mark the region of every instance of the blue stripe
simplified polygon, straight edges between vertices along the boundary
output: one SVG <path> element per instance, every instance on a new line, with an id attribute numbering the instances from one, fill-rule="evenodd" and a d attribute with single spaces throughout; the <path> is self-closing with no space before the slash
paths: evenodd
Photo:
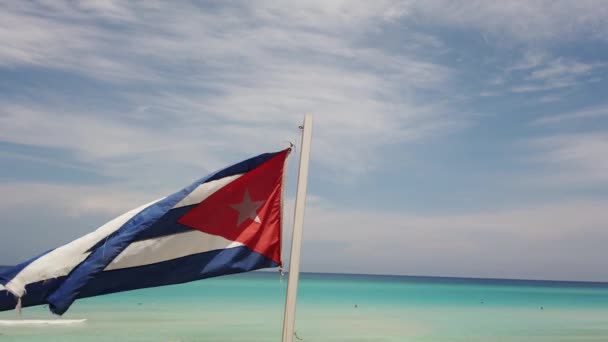
<path id="1" fill-rule="evenodd" d="M 223 169 L 203 179 L 200 184 L 231 176 L 248 172 L 256 168 L 281 152 L 274 152 L 272 153 L 265 153 L 238 163 Z"/>
<path id="2" fill-rule="evenodd" d="M 171 210 L 150 227 L 150 228 L 138 235 L 135 241 L 140 241 L 184 232 L 193 230 L 193 229 L 177 222 L 179 219 L 198 204 L 193 204 L 195 205 L 186 206 L 174 209 Z"/>
<path id="3" fill-rule="evenodd" d="M 268 258 L 245 247 L 245 246 L 232 248 L 210 251 L 150 265 L 106 271 L 99 274 L 81 290 L 77 298 L 83 298 L 100 295 L 137 289 L 161 286 L 181 283 L 218 276 L 245 272 L 265 268 L 278 267 L 277 263 Z M 54 292 L 57 287 L 65 280 L 66 276 L 30 284 L 26 287 L 27 295 L 23 297 L 22 302 L 23 307 L 46 304 L 48 295 Z M 16 304 L 16 299 L 11 294 L 0 290 L 0 311 L 13 310 Z M 59 305 L 66 305 L 60 301 Z M 51 310 L 58 309 L 51 306 Z"/>
<path id="4" fill-rule="evenodd" d="M 16 297 L 12 295 L 12 294 L 5 290 L 1 290 L 3 291 L 0 291 L 0 311 L 4 311 L 12 309 L 14 309 L 17 303 L 17 301 Z"/>
<path id="5" fill-rule="evenodd" d="M 192 255 L 160 263 L 144 266 L 107 271 L 100 274 L 99 278 L 87 285 L 82 292 L 80 298 L 130 290 L 176 284 L 224 275 L 246 272 L 258 269 L 278 267 L 277 263 L 259 253 L 255 252 L 244 246 L 218 250 Z"/>

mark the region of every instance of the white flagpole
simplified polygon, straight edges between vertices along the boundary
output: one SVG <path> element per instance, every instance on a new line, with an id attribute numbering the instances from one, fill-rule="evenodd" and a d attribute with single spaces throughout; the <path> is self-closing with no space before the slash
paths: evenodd
<path id="1" fill-rule="evenodd" d="M 282 342 L 292 342 L 294 334 L 296 300 L 299 275 L 301 244 L 302 237 L 308 174 L 313 124 L 312 115 L 307 114 L 304 119 L 300 151 L 300 163 L 299 167 L 294 219 L 290 262 L 286 300 L 284 316 Z"/>

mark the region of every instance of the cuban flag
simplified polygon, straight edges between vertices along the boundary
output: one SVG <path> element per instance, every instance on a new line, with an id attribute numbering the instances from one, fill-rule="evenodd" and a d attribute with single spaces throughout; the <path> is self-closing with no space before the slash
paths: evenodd
<path id="1" fill-rule="evenodd" d="M 76 299 L 136 289 L 182 283 L 212 277 L 281 266 L 281 236 L 283 171 L 290 148 L 279 152 L 263 154 L 230 166 L 201 179 L 171 195 L 127 212 L 105 224 L 93 232 L 60 247 L 0 272 L 0 311 L 48 303 L 51 312 L 60 315 L 64 314 Z"/>

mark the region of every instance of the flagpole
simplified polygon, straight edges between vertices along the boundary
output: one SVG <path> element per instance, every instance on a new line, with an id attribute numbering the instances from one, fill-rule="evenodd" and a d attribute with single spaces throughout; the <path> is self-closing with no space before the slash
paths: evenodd
<path id="1" fill-rule="evenodd" d="M 302 132 L 300 152 L 300 162 L 298 176 L 298 182 L 296 195 L 294 219 L 291 251 L 288 280 L 286 300 L 284 316 L 282 342 L 292 342 L 294 334 L 297 290 L 299 275 L 301 244 L 302 237 L 306 195 L 310 154 L 312 135 L 312 126 L 313 122 L 312 115 L 308 114 L 304 118 L 304 122 L 302 127 Z"/>

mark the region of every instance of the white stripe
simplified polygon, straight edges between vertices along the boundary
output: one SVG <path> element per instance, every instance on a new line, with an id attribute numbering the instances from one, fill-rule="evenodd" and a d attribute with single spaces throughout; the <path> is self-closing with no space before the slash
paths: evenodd
<path id="1" fill-rule="evenodd" d="M 31 283 L 67 275 L 72 269 L 85 260 L 90 253 L 86 251 L 118 229 L 131 218 L 147 207 L 161 200 L 162 199 L 143 205 L 124 214 L 108 222 L 96 230 L 48 253 L 35 260 L 18 273 L 13 279 L 5 285 L 6 290 L 18 297 L 22 297 L 25 293 L 25 286 Z"/>
<path id="2" fill-rule="evenodd" d="M 224 249 L 242 246 L 244 244 L 237 242 L 228 240 L 222 237 L 201 232 L 197 230 L 141 241 L 130 244 L 105 270 L 109 270 L 141 266 L 152 264 L 175 259 L 186 256 L 220 249 Z"/>
<path id="3" fill-rule="evenodd" d="M 174 206 L 173 209 L 190 205 L 197 204 L 201 202 L 223 187 L 242 176 L 242 174 L 238 174 L 236 175 L 230 176 L 209 182 L 201 184 L 183 199 Z"/>
<path id="4" fill-rule="evenodd" d="M 1 283 L 0 285 L 0 291 L 3 291 L 5 289 L 3 285 Z"/>

